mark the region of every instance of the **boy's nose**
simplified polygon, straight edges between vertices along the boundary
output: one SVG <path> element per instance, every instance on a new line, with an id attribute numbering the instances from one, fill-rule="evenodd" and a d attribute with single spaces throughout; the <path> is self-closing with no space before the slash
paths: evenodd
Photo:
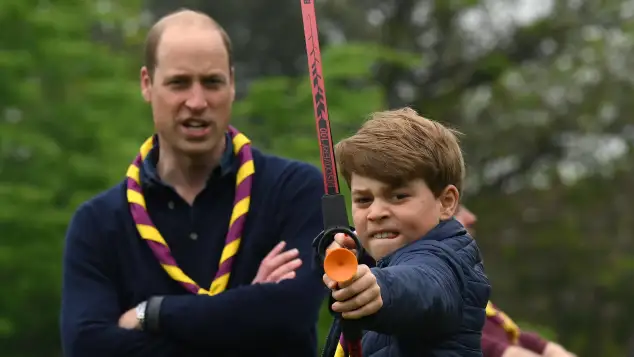
<path id="1" fill-rule="evenodd" d="M 389 211 L 385 205 L 378 203 L 375 202 L 370 206 L 367 217 L 369 221 L 379 221 L 389 217 Z"/>

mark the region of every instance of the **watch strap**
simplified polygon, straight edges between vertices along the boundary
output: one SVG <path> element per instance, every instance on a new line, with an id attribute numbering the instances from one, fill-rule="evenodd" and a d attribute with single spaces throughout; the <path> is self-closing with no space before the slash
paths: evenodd
<path id="1" fill-rule="evenodd" d="M 162 303 L 164 296 L 155 296 L 148 299 L 146 307 L 143 330 L 154 333 L 159 332 L 159 323 L 160 307 Z"/>

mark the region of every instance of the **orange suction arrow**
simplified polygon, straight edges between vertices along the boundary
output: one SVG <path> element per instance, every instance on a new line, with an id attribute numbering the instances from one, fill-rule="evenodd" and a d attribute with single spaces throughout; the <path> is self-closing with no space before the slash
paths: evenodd
<path id="1" fill-rule="evenodd" d="M 326 275 L 333 280 L 339 283 L 347 281 L 353 278 L 356 273 L 358 264 L 356 256 L 353 252 L 345 248 L 337 248 L 333 249 L 327 250 L 323 265 Z"/>

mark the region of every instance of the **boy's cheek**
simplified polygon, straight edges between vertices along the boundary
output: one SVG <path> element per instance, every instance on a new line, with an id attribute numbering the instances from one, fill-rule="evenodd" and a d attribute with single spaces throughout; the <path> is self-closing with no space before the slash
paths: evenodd
<path id="1" fill-rule="evenodd" d="M 369 248 L 368 245 L 368 239 L 363 237 L 365 236 L 361 234 L 360 235 L 357 231 L 357 236 L 360 242 L 363 247 L 363 248 L 367 250 Z"/>

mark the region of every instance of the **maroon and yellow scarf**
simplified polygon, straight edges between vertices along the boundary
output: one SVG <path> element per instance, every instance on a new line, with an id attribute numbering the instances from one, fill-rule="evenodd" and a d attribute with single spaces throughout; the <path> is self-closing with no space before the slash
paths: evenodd
<path id="1" fill-rule="evenodd" d="M 223 251 L 219 263 L 219 268 L 208 290 L 202 288 L 182 271 L 178 266 L 165 240 L 151 220 L 147 210 L 145 199 L 141 190 L 140 175 L 140 166 L 154 145 L 156 136 L 149 137 L 141 147 L 139 153 L 129 167 L 127 173 L 127 197 L 130 210 L 141 238 L 145 239 L 156 257 L 168 275 L 173 279 L 181 284 L 185 289 L 194 294 L 200 294 L 215 295 L 225 290 L 228 284 L 234 258 L 239 248 L 247 213 L 249 209 L 253 174 L 255 173 L 252 155 L 250 141 L 247 137 L 232 127 L 229 127 L 229 133 L 232 139 L 234 152 L 240 164 L 236 179 L 236 188 L 233 209 Z"/>

